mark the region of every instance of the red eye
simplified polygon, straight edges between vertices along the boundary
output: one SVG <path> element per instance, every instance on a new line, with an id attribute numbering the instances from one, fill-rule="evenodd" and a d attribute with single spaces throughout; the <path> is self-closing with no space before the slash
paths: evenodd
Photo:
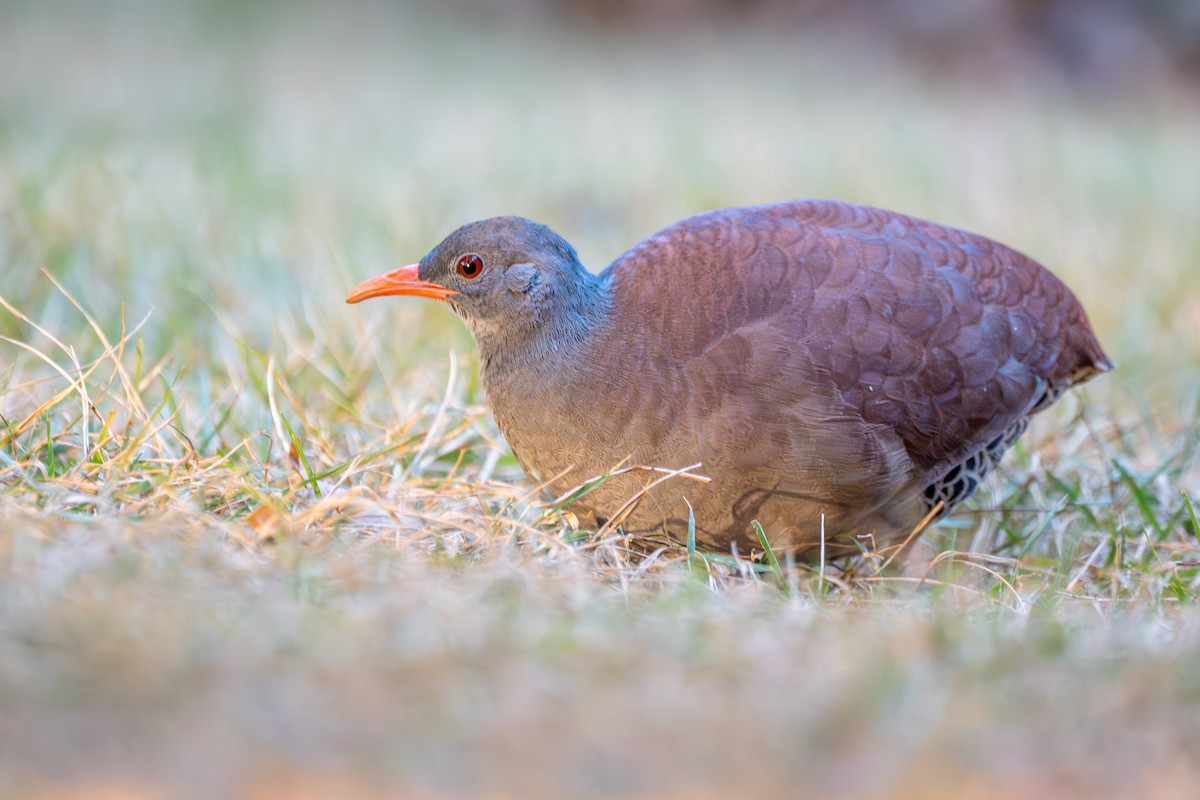
<path id="1" fill-rule="evenodd" d="M 483 266 L 483 261 L 480 256 L 473 254 L 468 254 L 463 256 L 458 260 L 457 267 L 458 273 L 462 276 L 469 279 L 474 279 L 481 273 Z"/>

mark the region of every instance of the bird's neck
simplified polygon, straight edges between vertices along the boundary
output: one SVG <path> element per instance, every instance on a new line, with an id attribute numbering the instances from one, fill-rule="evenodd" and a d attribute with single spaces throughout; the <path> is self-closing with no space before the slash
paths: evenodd
<path id="1" fill-rule="evenodd" d="M 604 329 L 612 308 L 611 288 L 608 281 L 581 270 L 581 277 L 556 294 L 544 298 L 536 318 L 500 328 L 474 331 L 481 356 L 484 382 L 495 403 L 499 395 L 532 390 L 546 382 L 561 383 L 569 380 L 588 360 L 587 355 Z"/>

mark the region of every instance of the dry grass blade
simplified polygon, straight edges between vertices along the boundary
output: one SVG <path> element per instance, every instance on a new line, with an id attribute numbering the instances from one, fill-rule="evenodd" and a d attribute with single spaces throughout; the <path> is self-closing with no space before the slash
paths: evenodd
<path id="1" fill-rule="evenodd" d="M 645 471 L 659 476 L 649 482 L 622 504 L 597 532 L 597 538 L 602 539 L 622 525 L 637 506 L 654 488 L 669 480 L 676 478 L 684 478 L 705 483 L 710 482 L 711 478 L 694 474 L 693 470 L 699 469 L 703 464 L 697 463 L 689 466 L 673 470 L 639 465 L 634 465 L 614 471 L 610 476 L 637 471 Z"/>
<path id="2" fill-rule="evenodd" d="M 75 307 L 103 346 L 105 356 L 114 366 L 113 376 L 120 378 L 129 407 L 140 416 L 142 422 L 149 423 L 147 411 L 125 369 L 123 362 L 124 348 L 129 339 L 139 331 L 149 319 L 149 313 L 126 335 L 125 328 L 124 307 L 121 313 L 121 333 L 115 350 L 107 338 L 102 327 L 74 296 L 47 270 L 43 268 L 42 272 L 62 295 Z M 111 379 L 105 388 L 111 384 Z"/>
<path id="3" fill-rule="evenodd" d="M 906 552 L 911 545 L 941 512 L 944 507 L 944 501 L 939 501 L 914 528 L 900 544 L 881 549 L 880 554 L 891 550 L 890 554 L 876 570 L 881 573 L 901 555 Z"/>

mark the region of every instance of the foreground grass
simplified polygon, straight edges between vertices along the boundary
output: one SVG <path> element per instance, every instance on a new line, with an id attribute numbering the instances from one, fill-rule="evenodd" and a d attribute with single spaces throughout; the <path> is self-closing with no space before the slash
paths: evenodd
<path id="1" fill-rule="evenodd" d="M 806 60 L 747 41 L 698 53 L 678 42 L 628 50 L 613 64 L 608 45 L 525 31 L 428 39 L 403 18 L 372 33 L 276 19 L 241 36 L 150 20 L 72 27 L 29 11 L 0 30 L 0 196 L 0 794 L 117 789 L 137 795 L 464 794 L 568 796 L 766 794 L 846 797 L 1191 796 L 1200 730 L 1200 561 L 1195 514 L 1200 361 L 1197 109 L 1174 97 L 1143 97 L 1116 108 L 997 88 L 999 98 L 851 71 L 827 54 Z M 574 241 L 594 269 L 641 235 L 695 210 L 802 195 L 832 196 L 889 206 L 986 232 L 1035 254 L 1077 289 L 1120 368 L 1045 414 L 982 497 L 929 535 L 924 566 L 882 571 L 880 558 L 816 570 L 669 547 L 650 550 L 576 529 L 523 479 L 486 415 L 468 341 L 450 314 L 411 302 L 348 310 L 339 300 L 356 279 L 417 256 L 465 218 L 516 211 L 547 221 Z M 311 48 L 312 28 L 333 39 Z"/>

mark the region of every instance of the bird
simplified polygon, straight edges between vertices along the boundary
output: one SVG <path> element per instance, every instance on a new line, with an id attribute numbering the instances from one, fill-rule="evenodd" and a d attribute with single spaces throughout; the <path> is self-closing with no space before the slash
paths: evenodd
<path id="1" fill-rule="evenodd" d="M 584 267 L 574 247 L 550 228 L 522 217 L 502 216 L 464 224 L 420 260 L 362 282 L 347 297 L 348 304 L 387 294 L 419 296 L 443 302 L 465 322 L 479 350 L 481 377 L 494 419 L 523 470 L 593 530 L 620 530 L 629 540 L 692 542 L 706 549 L 746 553 L 766 546 L 808 561 L 897 547 L 970 497 L 1035 415 L 1069 388 L 1112 369 L 1078 299 L 1062 281 L 1033 259 L 989 238 L 880 208 L 830 200 L 797 200 L 701 212 L 651 234 L 596 275 Z"/>

